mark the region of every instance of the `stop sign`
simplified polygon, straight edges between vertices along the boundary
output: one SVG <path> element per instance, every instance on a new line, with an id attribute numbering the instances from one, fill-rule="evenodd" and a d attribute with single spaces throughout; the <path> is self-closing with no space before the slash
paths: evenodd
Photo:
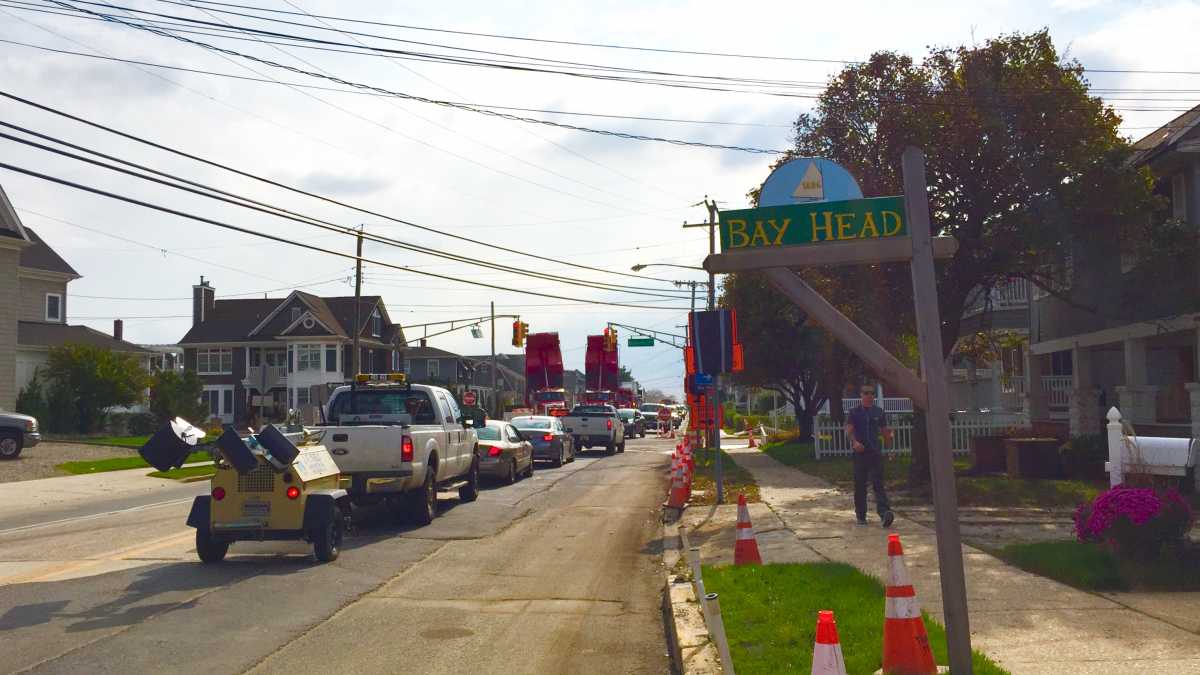
<path id="1" fill-rule="evenodd" d="M 463 404 L 469 406 L 474 406 L 477 401 L 477 397 L 474 391 L 465 391 L 462 397 Z"/>

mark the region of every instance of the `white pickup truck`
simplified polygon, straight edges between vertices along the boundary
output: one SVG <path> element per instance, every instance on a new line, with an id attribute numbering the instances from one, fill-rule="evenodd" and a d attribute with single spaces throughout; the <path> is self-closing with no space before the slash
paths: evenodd
<path id="1" fill-rule="evenodd" d="M 460 500 L 467 502 L 476 500 L 479 483 L 478 443 L 475 429 L 482 421 L 465 416 L 448 390 L 434 386 L 371 381 L 336 388 L 323 411 L 322 442 L 329 450 L 342 475 L 351 477 L 350 498 L 357 505 L 387 502 L 399 514 L 406 515 L 417 524 L 427 525 L 437 515 L 437 491 L 458 488 Z"/>
<path id="2" fill-rule="evenodd" d="M 596 446 L 604 447 L 607 455 L 625 451 L 624 423 L 613 406 L 605 404 L 576 405 L 567 416 L 561 418 L 566 431 L 573 436 L 576 447 L 589 448 Z"/>

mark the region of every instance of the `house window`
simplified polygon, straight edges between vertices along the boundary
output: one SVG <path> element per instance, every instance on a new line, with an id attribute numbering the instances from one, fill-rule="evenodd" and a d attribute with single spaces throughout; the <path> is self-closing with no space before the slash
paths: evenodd
<path id="1" fill-rule="evenodd" d="M 317 371 L 321 370 L 322 345 L 299 344 L 295 346 L 296 356 L 296 370 L 301 372 L 306 371 Z"/>
<path id="2" fill-rule="evenodd" d="M 310 394 L 310 390 L 306 387 L 294 389 L 293 401 L 294 403 L 293 407 L 298 408 L 309 405 L 311 401 Z"/>
<path id="3" fill-rule="evenodd" d="M 403 372 L 407 375 L 411 374 L 411 361 L 407 359 L 402 359 Z"/>
<path id="4" fill-rule="evenodd" d="M 196 372 L 201 375 L 209 375 L 232 374 L 232 349 L 199 349 L 197 353 L 197 361 Z"/>
<path id="5" fill-rule="evenodd" d="M 338 348 L 335 346 L 326 346 L 325 351 L 325 372 L 338 372 L 337 365 L 337 356 Z"/>
<path id="6" fill-rule="evenodd" d="M 258 349 L 249 349 L 249 367 L 256 367 L 261 366 L 262 350 Z"/>
<path id="7" fill-rule="evenodd" d="M 62 303 L 63 294 L 47 293 L 45 304 L 45 321 L 59 322 L 63 321 Z"/>
<path id="8" fill-rule="evenodd" d="M 382 319 L 381 314 L 378 308 L 376 308 L 371 315 L 372 327 L 372 336 L 378 337 L 382 335 Z"/>
<path id="9" fill-rule="evenodd" d="M 203 388 L 200 401 L 207 407 L 210 417 L 216 417 L 227 423 L 233 422 L 234 413 L 234 389 L 232 385 L 210 385 Z"/>
<path id="10" fill-rule="evenodd" d="M 426 366 L 427 372 L 427 377 L 431 379 L 437 379 L 440 375 L 440 362 L 435 359 L 429 359 Z"/>

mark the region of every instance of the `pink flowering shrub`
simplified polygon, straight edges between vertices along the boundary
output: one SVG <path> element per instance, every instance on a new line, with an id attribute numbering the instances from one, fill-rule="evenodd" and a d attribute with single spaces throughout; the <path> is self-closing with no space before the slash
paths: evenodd
<path id="1" fill-rule="evenodd" d="M 1188 502 L 1174 489 L 1162 492 L 1149 488 L 1137 488 L 1118 486 L 1099 494 L 1090 504 L 1081 504 L 1075 514 L 1075 532 L 1079 540 L 1105 543 L 1123 557 L 1147 560 L 1157 558 L 1164 544 L 1179 544 L 1194 525 L 1194 515 Z"/>

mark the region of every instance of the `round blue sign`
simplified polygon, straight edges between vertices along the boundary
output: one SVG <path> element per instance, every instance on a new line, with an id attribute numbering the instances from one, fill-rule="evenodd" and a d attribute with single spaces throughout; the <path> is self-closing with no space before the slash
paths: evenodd
<path id="1" fill-rule="evenodd" d="M 862 191 L 853 176 L 845 169 L 832 161 L 821 158 L 797 158 L 780 165 L 768 176 L 761 189 L 758 206 L 764 207 L 822 201 L 843 201 L 863 198 Z"/>

